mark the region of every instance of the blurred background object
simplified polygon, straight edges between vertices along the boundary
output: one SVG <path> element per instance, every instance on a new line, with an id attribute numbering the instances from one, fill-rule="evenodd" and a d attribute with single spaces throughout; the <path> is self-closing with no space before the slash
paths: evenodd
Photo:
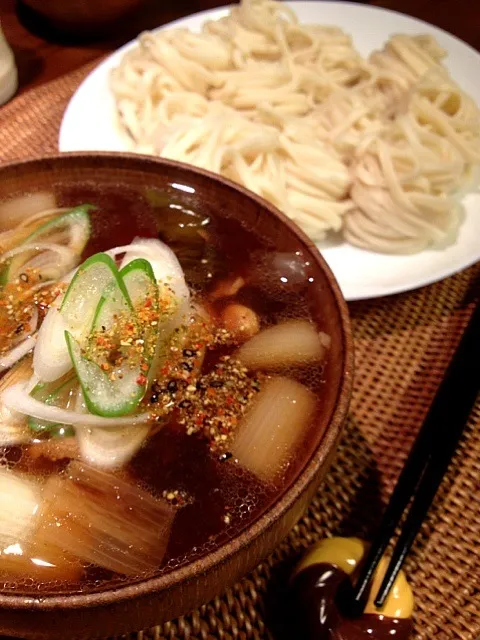
<path id="1" fill-rule="evenodd" d="M 77 36 L 91 36 L 110 33 L 116 22 L 129 17 L 144 4 L 146 0 L 22 0 L 22 4 L 35 12 L 39 18 L 47 23 L 49 27 L 59 31 L 70 33 Z"/>
<path id="2" fill-rule="evenodd" d="M 18 79 L 17 70 L 14 57 L 12 51 L 7 42 L 0 22 L 0 105 L 6 103 L 16 92 L 18 85 Z"/>

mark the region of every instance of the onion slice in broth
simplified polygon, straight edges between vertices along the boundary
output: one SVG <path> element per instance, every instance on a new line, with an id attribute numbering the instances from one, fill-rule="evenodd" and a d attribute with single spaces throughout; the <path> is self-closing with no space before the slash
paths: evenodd
<path id="1" fill-rule="evenodd" d="M 105 469 L 114 469 L 122 466 L 128 462 L 140 448 L 147 437 L 151 427 L 147 425 L 130 425 L 107 429 L 100 427 L 91 428 L 83 425 L 77 425 L 75 432 L 82 459 L 93 466 Z M 81 388 L 79 388 L 75 406 L 75 410 L 80 413 L 86 413 L 87 409 Z"/>
<path id="2" fill-rule="evenodd" d="M 0 396 L 0 401 L 9 409 L 47 422 L 94 427 L 112 427 L 145 424 L 151 420 L 150 414 L 146 413 L 134 414 L 130 416 L 108 418 L 87 413 L 85 414 L 48 405 L 33 398 L 29 395 L 27 388 L 24 384 L 15 384 L 4 391 Z"/>

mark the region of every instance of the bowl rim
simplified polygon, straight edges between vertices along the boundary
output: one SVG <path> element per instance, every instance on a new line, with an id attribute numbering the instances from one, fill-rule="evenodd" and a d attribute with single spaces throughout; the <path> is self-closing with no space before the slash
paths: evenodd
<path id="1" fill-rule="evenodd" d="M 343 422 L 347 414 L 353 383 L 353 343 L 348 307 L 333 273 L 314 243 L 299 227 L 274 205 L 240 185 L 218 174 L 178 161 L 148 155 L 124 152 L 83 151 L 46 154 L 32 158 L 13 160 L 0 165 L 0 179 L 4 171 L 35 167 L 49 161 L 55 164 L 65 162 L 74 164 L 78 160 L 84 161 L 95 158 L 110 159 L 113 164 L 118 161 L 135 165 L 167 166 L 187 173 L 199 175 L 235 191 L 255 202 L 260 208 L 268 210 L 269 214 L 281 221 L 299 240 L 325 274 L 334 297 L 340 318 L 343 344 L 343 358 L 341 377 L 329 423 L 319 444 L 297 477 L 266 511 L 236 536 L 208 554 L 159 576 L 142 579 L 130 585 L 113 585 L 105 590 L 81 594 L 69 593 L 52 595 L 47 593 L 35 595 L 0 593 L 0 608 L 22 610 L 50 611 L 56 609 L 78 609 L 117 604 L 128 599 L 137 598 L 176 587 L 198 575 L 207 574 L 250 545 L 287 513 L 315 479 L 316 475 L 341 434 Z"/>

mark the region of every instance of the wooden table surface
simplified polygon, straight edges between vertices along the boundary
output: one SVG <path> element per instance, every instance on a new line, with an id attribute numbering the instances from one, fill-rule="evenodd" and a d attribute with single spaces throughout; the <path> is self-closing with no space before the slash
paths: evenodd
<path id="1" fill-rule="evenodd" d="M 146 4 L 134 19 L 118 26 L 107 36 L 86 42 L 76 42 L 70 37 L 59 38 L 25 12 L 16 0 L 0 0 L 0 23 L 15 53 L 20 77 L 20 93 L 60 76 L 79 67 L 88 62 L 113 50 L 134 37 L 143 29 L 152 28 L 194 12 L 230 3 L 220 0 L 148 0 Z M 451 32 L 480 51 L 480 0 L 372 0 L 370 4 L 396 10 L 430 22 Z M 67 2 L 70 0 L 58 0 L 58 2 Z"/>

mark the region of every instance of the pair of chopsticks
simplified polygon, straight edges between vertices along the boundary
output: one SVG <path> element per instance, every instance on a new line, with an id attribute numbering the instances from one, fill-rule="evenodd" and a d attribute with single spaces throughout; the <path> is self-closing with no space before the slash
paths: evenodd
<path id="1" fill-rule="evenodd" d="M 374 572 L 408 505 L 411 504 L 380 588 L 374 599 L 375 606 L 379 609 L 383 606 L 432 502 L 453 455 L 480 389 L 480 305 L 477 304 L 422 426 L 399 478 L 376 535 L 353 591 L 352 611 L 358 615 L 363 611 L 363 604 Z"/>

